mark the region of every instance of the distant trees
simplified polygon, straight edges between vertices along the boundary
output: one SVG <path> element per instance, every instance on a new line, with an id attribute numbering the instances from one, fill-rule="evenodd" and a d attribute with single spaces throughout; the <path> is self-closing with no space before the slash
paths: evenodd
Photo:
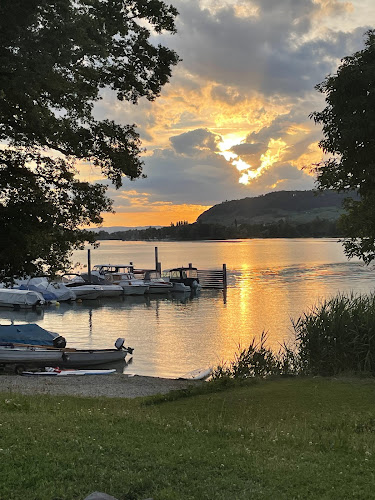
<path id="1" fill-rule="evenodd" d="M 319 144 L 324 153 L 329 155 L 328 159 L 317 166 L 317 182 L 320 189 L 332 189 L 343 192 L 354 190 L 361 196 L 358 200 L 349 199 L 345 203 L 346 213 L 342 218 L 341 224 L 345 235 L 344 248 L 348 257 L 357 256 L 369 264 L 375 257 L 375 30 L 371 30 L 366 33 L 365 48 L 343 59 L 335 75 L 329 75 L 315 88 L 325 96 L 327 106 L 320 112 L 315 112 L 310 115 L 317 123 L 322 125 L 324 138 Z"/>
<path id="2" fill-rule="evenodd" d="M 142 240 L 176 240 L 180 241 L 193 240 L 215 240 L 245 238 L 281 238 L 338 237 L 342 236 L 336 222 L 317 218 L 313 221 L 301 224 L 292 224 L 283 220 L 270 224 L 239 224 L 237 226 L 226 226 L 219 224 L 197 223 L 192 224 L 172 225 L 168 227 L 156 228 L 138 229 L 108 233 L 104 231 L 100 231 L 97 236 L 98 240 L 108 240 L 108 239 L 129 241 Z"/>
<path id="3" fill-rule="evenodd" d="M 0 148 L 0 278 L 42 272 L 54 272 L 67 266 L 71 249 L 79 247 L 86 241 L 93 242 L 96 234 L 80 228 L 102 222 L 101 212 L 111 211 L 112 207 L 104 186 L 83 181 L 76 173 L 80 164 L 92 164 L 117 188 L 121 186 L 123 178 L 136 179 L 142 175 L 141 144 L 134 125 L 120 125 L 109 119 L 98 120 L 93 114 L 94 103 L 99 100 L 103 89 L 112 89 L 119 99 L 135 103 L 142 97 L 154 100 L 171 75 L 171 68 L 179 61 L 176 53 L 161 45 L 155 46 L 150 43 L 151 30 L 157 33 L 164 31 L 175 32 L 176 9 L 160 0 L 31 0 L 24 1 L 0 0 L 0 142 L 8 146 Z"/>

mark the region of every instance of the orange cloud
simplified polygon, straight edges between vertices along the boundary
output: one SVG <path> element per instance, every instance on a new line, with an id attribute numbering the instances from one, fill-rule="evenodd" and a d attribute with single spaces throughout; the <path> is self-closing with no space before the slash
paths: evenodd
<path id="1" fill-rule="evenodd" d="M 148 137 L 143 139 L 146 148 L 151 149 L 157 144 L 157 148 L 169 146 L 169 137 L 200 128 L 207 128 L 214 133 L 224 136 L 233 134 L 244 136 L 253 131 L 257 131 L 270 125 L 277 116 L 288 113 L 291 105 L 284 102 L 275 102 L 275 100 L 269 100 L 257 94 L 247 95 L 239 95 L 237 90 L 233 87 L 219 85 L 215 81 L 207 82 L 191 75 L 190 79 L 195 83 L 189 87 L 182 86 L 186 83 L 187 76 L 181 69 L 179 77 L 184 81 L 179 85 L 176 83 L 165 88 L 158 100 L 151 104 L 145 103 L 148 108 L 145 115 L 149 117 L 148 123 L 140 126 L 146 128 Z"/>

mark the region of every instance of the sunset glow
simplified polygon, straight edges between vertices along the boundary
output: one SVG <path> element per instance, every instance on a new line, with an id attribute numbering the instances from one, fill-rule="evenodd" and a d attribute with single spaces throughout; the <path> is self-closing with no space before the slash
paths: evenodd
<path id="1" fill-rule="evenodd" d="M 185 204 L 181 205 L 172 205 L 164 204 L 157 206 L 143 209 L 138 211 L 124 212 L 119 211 L 114 214 L 107 215 L 105 219 L 105 225 L 112 226 L 141 227 L 156 226 L 168 226 L 179 221 L 186 221 L 190 223 L 194 223 L 199 215 L 210 208 L 210 206 L 198 205 L 189 205 Z"/>
<path id="2" fill-rule="evenodd" d="M 367 29 L 368 19 L 375 18 L 375 3 L 369 0 L 315 0 L 311 2 L 290 2 L 283 0 L 267 6 L 259 0 L 172 0 L 180 14 L 177 19 L 177 35 L 162 41 L 178 53 L 182 60 L 174 70 L 169 83 L 162 88 L 161 95 L 153 102 L 141 98 L 137 106 L 125 101 L 120 103 L 110 91 L 103 91 L 103 98 L 96 108 L 97 116 L 125 123 L 135 123 L 146 151 L 142 156 L 146 178 L 131 182 L 125 178 L 123 188 L 117 191 L 109 186 L 108 194 L 113 200 L 117 214 L 104 214 L 104 225 L 144 226 L 169 224 L 181 220 L 192 222 L 209 207 L 226 200 L 257 196 L 277 190 L 305 190 L 314 188 L 314 174 L 310 167 L 323 159 L 318 145 L 323 133 L 309 118 L 310 113 L 322 109 L 322 98 L 313 88 L 330 73 L 334 73 L 341 58 L 363 48 L 363 35 Z M 104 177 L 87 163 L 79 166 L 85 180 L 98 183 Z"/>

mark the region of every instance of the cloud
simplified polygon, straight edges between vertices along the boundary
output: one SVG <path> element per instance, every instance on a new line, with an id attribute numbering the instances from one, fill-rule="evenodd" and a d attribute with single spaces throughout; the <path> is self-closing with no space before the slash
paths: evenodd
<path id="1" fill-rule="evenodd" d="M 301 95 L 313 89 L 314 85 L 332 69 L 337 60 L 361 45 L 364 28 L 351 32 L 328 30 L 314 37 L 314 19 L 325 17 L 332 14 L 334 4 L 330 2 L 320 2 L 309 0 L 264 0 L 250 3 L 258 14 L 252 17 L 238 17 L 236 7 L 237 3 L 224 3 L 221 9 L 211 10 L 207 8 L 202 10 L 198 1 L 183 2 L 180 0 L 175 3 L 181 14 L 178 20 L 178 36 L 169 39 L 170 43 L 180 54 L 183 60 L 183 65 L 189 73 L 212 80 L 223 86 L 233 86 L 249 96 L 256 92 L 268 95 Z M 347 11 L 346 7 L 336 11 L 336 16 Z"/>
<path id="2" fill-rule="evenodd" d="M 147 179 L 132 182 L 125 180 L 123 190 L 115 191 L 110 187 L 110 194 L 115 200 L 116 209 L 134 214 L 153 214 L 180 206 L 198 207 L 209 206 L 227 199 L 236 199 L 283 189 L 311 189 L 315 179 L 303 168 L 320 161 L 322 154 L 317 145 L 322 136 L 321 129 L 307 117 L 312 111 L 324 109 L 324 97 L 313 89 L 329 73 L 334 73 L 341 58 L 361 48 L 368 19 L 375 15 L 375 5 L 373 1 L 307 0 L 211 0 L 171 0 L 180 12 L 177 22 L 178 32 L 175 36 L 155 36 L 154 43 L 164 43 L 177 51 L 183 60 L 174 70 L 170 83 L 163 88 L 160 97 L 152 102 L 141 99 L 137 107 L 125 102 L 119 103 L 108 90 L 103 91 L 103 100 L 95 108 L 98 117 L 114 119 L 120 123 L 135 123 L 148 152 L 143 156 Z M 242 175 L 258 175 L 246 185 L 238 183 Z M 87 175 L 93 174 L 85 166 Z"/>
<path id="3" fill-rule="evenodd" d="M 218 146 L 222 139 L 220 135 L 213 133 L 206 129 L 196 129 L 170 138 L 171 143 L 175 151 L 178 153 L 191 156 L 200 152 L 211 151 L 215 152 L 219 151 Z"/>

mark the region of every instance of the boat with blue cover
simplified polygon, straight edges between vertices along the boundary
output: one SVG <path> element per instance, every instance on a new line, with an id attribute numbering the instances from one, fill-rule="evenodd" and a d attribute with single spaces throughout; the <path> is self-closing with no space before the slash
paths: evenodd
<path id="1" fill-rule="evenodd" d="M 83 368 L 98 365 L 102 365 L 125 360 L 126 356 L 133 354 L 133 349 L 129 347 L 124 347 L 124 338 L 118 338 L 115 343 L 115 348 L 107 349 L 83 349 L 67 348 L 65 339 L 59 335 L 48 331 L 35 324 L 29 324 L 27 325 L 0 325 L 0 366 L 14 365 L 16 372 L 20 372 L 24 371 L 26 367 L 34 367 L 57 366 L 61 368 Z"/>

